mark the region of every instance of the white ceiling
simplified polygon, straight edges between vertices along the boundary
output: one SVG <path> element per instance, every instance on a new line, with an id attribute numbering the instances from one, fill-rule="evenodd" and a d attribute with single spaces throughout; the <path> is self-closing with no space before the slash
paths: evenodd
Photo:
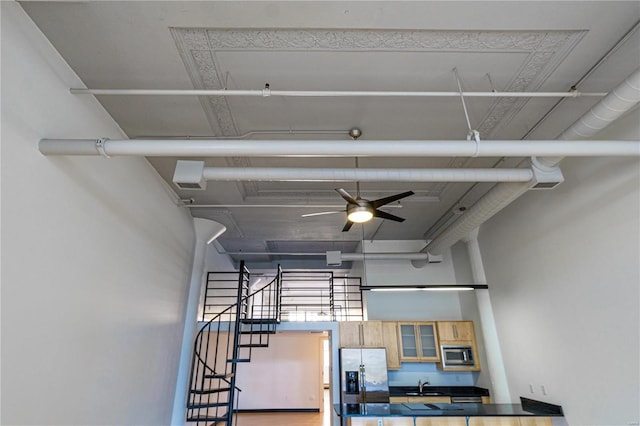
<path id="1" fill-rule="evenodd" d="M 640 20 L 640 5 L 637 1 L 501 2 L 364 2 L 215 2 L 106 2 L 25 2 L 21 5 L 89 88 L 134 89 L 262 89 L 266 83 L 278 90 L 354 90 L 457 91 L 455 69 L 466 91 L 567 91 Z M 357 98 L 98 96 L 99 100 L 129 137 L 231 137 L 259 131 L 273 132 L 247 136 L 252 139 L 349 139 L 345 131 L 356 126 L 364 131 L 363 139 L 465 139 L 468 130 L 460 98 Z M 416 194 L 389 211 L 407 219 L 402 224 L 376 219 L 362 227 L 356 225 L 347 233 L 340 232 L 346 218 L 341 214 L 301 218 L 301 214 L 327 210 L 323 208 L 193 208 L 192 215 L 220 221 L 228 230 L 219 240 L 228 252 L 323 252 L 327 250 L 353 251 L 360 239 L 422 239 L 436 222 L 457 207 L 471 205 L 491 184 L 406 182 L 402 183 L 361 183 L 361 195 L 369 200 L 412 189 Z M 355 183 L 287 182 L 209 182 L 206 191 L 175 190 L 183 199 L 194 198 L 196 204 L 236 205 L 275 204 L 344 204 L 333 188 L 342 187 L 355 193 Z M 483 139 L 522 139 L 558 99 L 550 98 L 466 98 L 472 127 L 479 130 Z M 639 66 L 639 37 L 637 32 L 582 83 L 578 90 L 608 92 Z M 493 167 L 498 158 L 394 158 L 391 144 L 388 158 L 360 158 L 360 168 Z M 354 158 L 206 158 L 206 165 L 281 167 L 354 167 Z M 565 100 L 528 138 L 552 139 L 597 101 L 597 97 Z M 270 261 L 293 265 L 321 266 L 324 258 L 277 256 L 238 256 L 259 267 Z M 177 158 L 149 158 L 164 180 L 171 181 Z M 311 131 L 342 131 L 338 134 L 307 134 Z"/>

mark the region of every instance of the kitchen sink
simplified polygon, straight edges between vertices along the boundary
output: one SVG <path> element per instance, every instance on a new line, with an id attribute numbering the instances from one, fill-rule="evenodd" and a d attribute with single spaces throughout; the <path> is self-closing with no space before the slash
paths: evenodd
<path id="1" fill-rule="evenodd" d="M 417 392 L 408 392 L 404 395 L 409 396 L 442 396 L 443 394 L 439 392 L 425 392 L 421 393 Z"/>

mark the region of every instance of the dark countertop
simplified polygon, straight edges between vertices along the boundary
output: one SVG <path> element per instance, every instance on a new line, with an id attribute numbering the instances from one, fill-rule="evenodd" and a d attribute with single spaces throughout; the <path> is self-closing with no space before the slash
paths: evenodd
<path id="1" fill-rule="evenodd" d="M 462 404 L 402 404 L 371 403 L 367 404 L 334 404 L 334 409 L 340 417 L 460 417 L 562 417 L 561 407 L 559 412 L 550 412 L 546 410 L 531 409 L 531 411 L 525 410 L 521 404 L 472 404 L 468 403 Z"/>
<path id="2" fill-rule="evenodd" d="M 483 388 L 472 386 L 424 386 L 423 389 L 422 396 L 452 396 L 457 397 L 480 396 L 489 396 L 489 391 Z M 419 389 L 417 386 L 389 386 L 389 394 L 391 397 L 398 396 L 421 396 L 419 395 L 407 395 L 407 393 L 417 393 Z"/>

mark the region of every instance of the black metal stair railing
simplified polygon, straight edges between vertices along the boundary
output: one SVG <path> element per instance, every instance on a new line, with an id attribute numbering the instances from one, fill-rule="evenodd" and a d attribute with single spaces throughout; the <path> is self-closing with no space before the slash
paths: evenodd
<path id="1" fill-rule="evenodd" d="M 242 261 L 237 280 L 237 292 L 236 301 L 210 319 L 199 331 L 195 339 L 191 368 L 191 379 L 187 404 L 186 421 L 199 424 L 232 426 L 241 390 L 236 385 L 237 363 L 250 362 L 253 349 L 267 347 L 269 343 L 269 335 L 275 334 L 280 315 L 281 280 L 282 270 L 278 266 L 278 273 L 272 281 L 253 293 L 249 293 L 250 273 Z"/>

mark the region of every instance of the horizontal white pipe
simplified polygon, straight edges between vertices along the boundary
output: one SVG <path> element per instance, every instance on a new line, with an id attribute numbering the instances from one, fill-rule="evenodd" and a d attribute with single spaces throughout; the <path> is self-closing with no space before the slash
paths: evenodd
<path id="1" fill-rule="evenodd" d="M 574 141 L 542 140 L 532 141 L 512 140 L 480 141 L 477 145 L 474 141 L 438 140 L 360 140 L 356 141 L 334 140 L 185 140 L 147 140 L 135 139 L 129 140 L 103 140 L 103 152 L 109 156 L 136 156 L 225 157 L 229 156 L 262 157 L 344 157 L 361 156 L 396 157 L 491 157 L 512 156 L 519 157 L 542 156 L 640 156 L 640 141 L 608 141 L 604 140 Z M 96 140 L 42 139 L 39 143 L 40 152 L 45 155 L 101 155 L 96 145 Z"/>
<path id="2" fill-rule="evenodd" d="M 374 260 L 428 260 L 428 253 L 341 253 L 340 256 L 343 261 L 353 261 Z"/>
<path id="3" fill-rule="evenodd" d="M 326 91 L 296 90 L 248 89 L 250 90 L 226 89 L 93 89 L 73 88 L 69 90 L 73 94 L 111 95 L 148 95 L 157 96 L 161 95 L 170 96 L 225 96 L 268 97 L 272 96 L 285 97 L 457 97 L 461 96 L 468 97 L 554 97 L 565 98 L 588 97 L 604 97 L 608 93 L 596 92 L 500 92 L 496 91 L 482 92 L 456 92 L 434 91 L 340 91 L 330 90 Z"/>
<path id="4" fill-rule="evenodd" d="M 369 168 L 355 169 L 342 169 L 282 168 L 238 168 L 226 167 L 222 168 L 210 167 L 205 167 L 203 171 L 204 180 L 241 181 L 312 181 L 335 182 L 353 181 L 368 182 L 496 182 L 528 182 L 534 177 L 531 169 L 454 169 L 373 169 Z"/>

